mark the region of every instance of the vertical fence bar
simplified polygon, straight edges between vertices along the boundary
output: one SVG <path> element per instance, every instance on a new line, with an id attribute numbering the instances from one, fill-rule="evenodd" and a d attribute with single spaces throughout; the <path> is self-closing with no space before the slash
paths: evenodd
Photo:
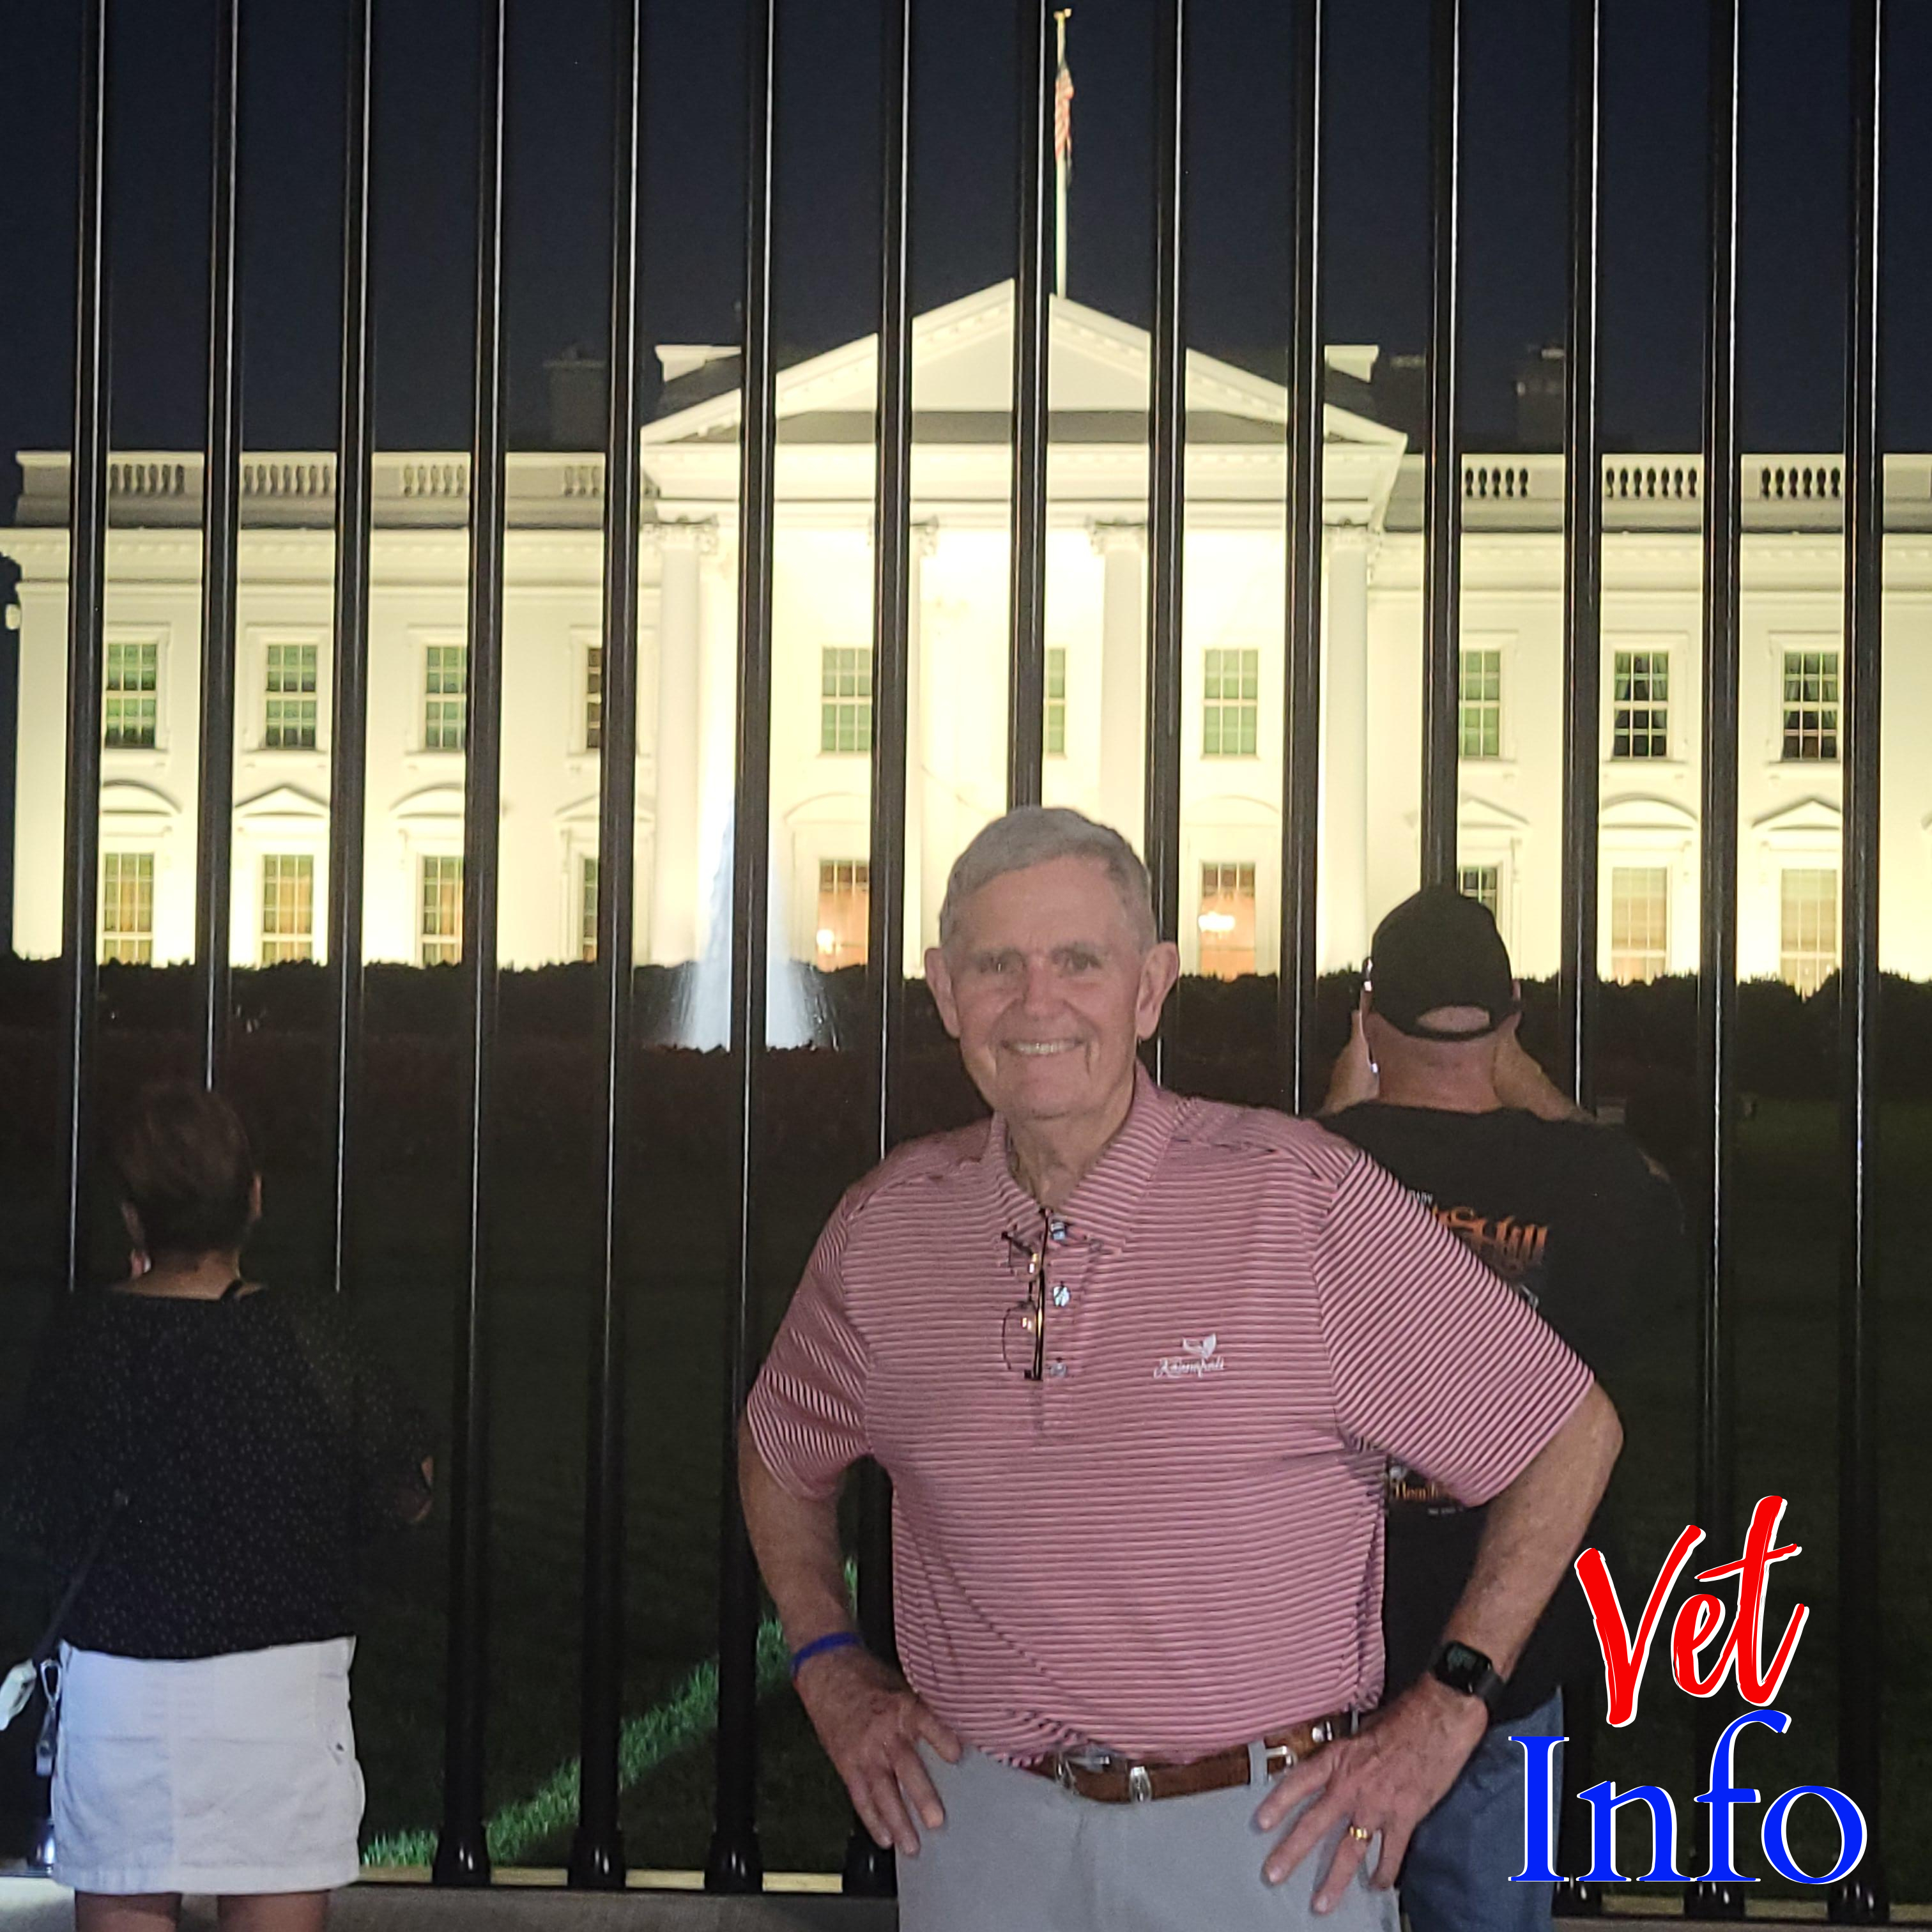
<path id="1" fill-rule="evenodd" d="M 1459 433 L 1461 0 L 1432 0 L 1430 64 L 1431 211 L 1429 253 L 1431 280 L 1425 516 L 1424 736 L 1421 786 L 1421 878 L 1425 884 L 1454 883 L 1456 860 L 1460 550 L 1462 471 Z"/>
<path id="2" fill-rule="evenodd" d="M 775 518 L 776 407 L 772 301 L 777 0 L 748 0 L 746 19 L 747 121 L 739 522 L 737 734 L 734 814 L 730 1042 L 740 1084 L 736 1124 L 741 1197 L 734 1234 L 734 1292 L 729 1311 L 724 1428 L 716 1822 L 705 1871 L 707 1890 L 750 1892 L 761 1888 L 764 1867 L 756 1831 L 758 1578 L 739 1499 L 736 1432 L 752 1375 L 762 1201 L 769 916 L 773 550 Z"/>
<path id="3" fill-rule="evenodd" d="M 206 452 L 204 476 L 196 870 L 196 977 L 203 1082 L 212 1088 L 220 1079 L 230 1015 L 237 576 L 240 476 L 240 368 L 237 339 L 242 0 L 218 0 L 214 68 Z"/>
<path id="4" fill-rule="evenodd" d="M 452 1523 L 444 1818 L 433 1871 L 439 1885 L 487 1885 L 491 1871 L 483 1818 L 487 1670 L 486 1567 L 488 1423 L 484 1309 L 488 1274 L 487 1233 L 498 998 L 497 946 L 504 542 L 503 368 L 502 335 L 505 0 L 482 0 L 474 398 L 471 452 L 461 956 L 468 1002 L 466 1270 L 457 1311 L 452 1432 Z"/>
<path id="5" fill-rule="evenodd" d="M 1699 1520 L 1720 1549 L 1733 1541 L 1735 1469 L 1734 1346 L 1730 1319 L 1735 1258 L 1732 1228 L 1737 1095 L 1736 1060 L 1739 628 L 1741 519 L 1736 406 L 1740 26 L 1739 0 L 1709 0 L 1707 330 L 1702 436 L 1702 699 L 1705 740 L 1701 792 L 1700 934 L 1697 1064 L 1706 1120 L 1696 1496 Z M 1687 1916 L 1731 1920 L 1744 1916 L 1742 1886 L 1700 1880 L 1686 1893 Z M 1702 1720 L 1705 1730 L 1714 1729 L 1715 1712 Z"/>
<path id="6" fill-rule="evenodd" d="M 1579 1106 L 1593 1107 L 1598 979 L 1598 908 L 1602 558 L 1602 469 L 1598 357 L 1600 0 L 1572 0 L 1570 16 L 1569 297 L 1564 442 L 1564 753 L 1558 1004 L 1568 1088 Z M 1561 1834 L 1565 1870 L 1578 1870 L 1577 1858 L 1587 1858 L 1588 1817 L 1574 1792 L 1594 1782 L 1595 1686 L 1584 1676 L 1565 1685 L 1566 1752 Z M 1602 1896 L 1597 1886 L 1569 1876 L 1558 1886 L 1558 1910 L 1570 1916 L 1600 1915 Z"/>
<path id="7" fill-rule="evenodd" d="M 354 1134 L 360 1107 L 364 1014 L 362 940 L 373 400 L 374 313 L 370 289 L 370 166 L 373 134 L 372 67 L 374 0 L 345 0 L 345 155 L 344 187 L 340 401 L 335 484 L 328 962 L 332 1024 L 333 1153 L 329 1234 L 332 1281 L 340 1292 L 348 1272 L 349 1189 Z"/>
<path id="8" fill-rule="evenodd" d="M 1020 74 L 1012 395 L 1013 497 L 1010 632 L 1007 801 L 1010 807 L 1040 802 L 1044 745 L 1046 555 L 1052 238 L 1048 212 L 1054 67 L 1050 0 L 1019 0 L 1016 44 Z"/>
<path id="9" fill-rule="evenodd" d="M 101 766 L 110 382 L 106 304 L 109 0 L 92 0 L 82 10 L 79 53 L 74 424 L 70 476 L 67 709 L 62 991 L 65 1035 L 60 1149 L 67 1288 L 77 1288 L 84 1264 L 86 1184 L 91 1128 L 93 1044 L 98 980 L 99 800 Z"/>
<path id="10" fill-rule="evenodd" d="M 1160 0 L 1156 10 L 1154 88 L 1155 212 L 1150 383 L 1150 447 L 1148 558 L 1148 773 L 1144 850 L 1159 934 L 1164 939 L 1179 938 L 1180 770 L 1182 716 L 1183 561 L 1185 518 L 1186 364 L 1183 188 L 1185 162 L 1186 0 Z M 1150 1043 L 1155 1076 L 1161 1072 L 1162 1035 Z"/>
<path id="11" fill-rule="evenodd" d="M 593 1322 L 585 1500 L 579 1816 L 567 1871 L 572 1887 L 620 1891 L 626 1880 L 619 1762 L 624 1627 L 624 1473 L 626 1304 L 622 1257 L 628 1205 L 626 1180 L 632 1113 L 638 597 L 641 467 L 637 416 L 643 0 L 620 0 L 615 8 L 610 369 L 604 471 L 603 622 L 599 712 L 599 806 L 596 945 L 604 1030 L 600 1270 Z"/>
<path id="12" fill-rule="evenodd" d="M 1295 19 L 1295 120 L 1291 182 L 1294 219 L 1287 454 L 1286 628 L 1279 1023 L 1286 1106 L 1297 1113 L 1306 1105 L 1311 1066 L 1317 1048 L 1316 927 L 1319 846 L 1324 370 L 1321 259 L 1322 0 L 1298 0 Z"/>
<path id="13" fill-rule="evenodd" d="M 1602 471 L 1598 357 L 1600 0 L 1571 0 L 1570 19 L 1569 306 L 1566 364 L 1564 655 L 1565 691 L 1559 1006 L 1570 1093 L 1580 1106 L 1592 1105 L 1598 969 L 1598 896 L 1602 566 Z"/>
<path id="14" fill-rule="evenodd" d="M 1882 370 L 1880 312 L 1884 17 L 1882 0 L 1854 0 L 1851 28 L 1844 532 L 1844 662 L 1849 675 L 1842 835 L 1839 1042 L 1840 1205 L 1838 1576 L 1838 1784 L 1862 1810 L 1871 1835 L 1865 1860 L 1832 1890 L 1829 1915 L 1835 1923 L 1880 1924 L 1889 1917 L 1881 1826 L 1882 1628 L 1880 1594 L 1878 1252 L 1874 1193 L 1877 1177 L 1878 1122 L 1871 1084 L 1881 1001 L 1879 907 L 1883 506 L 1879 401 Z"/>
<path id="15" fill-rule="evenodd" d="M 879 355 L 875 406 L 876 508 L 873 597 L 873 705 L 866 985 L 874 1055 L 875 1148 L 881 1160 L 902 1136 L 900 1056 L 906 992 L 903 962 L 908 871 L 907 803 L 914 724 L 910 716 L 911 378 L 910 233 L 914 0 L 882 0 L 881 165 Z M 868 1648 L 880 1657 L 895 1654 L 891 1596 L 890 1486 L 882 1470 L 868 1460 L 860 1467 L 858 1492 L 858 1612 Z M 878 1846 L 855 1817 L 846 1851 L 842 1879 L 848 1894 L 880 1898 L 896 1892 L 895 1855 Z"/>

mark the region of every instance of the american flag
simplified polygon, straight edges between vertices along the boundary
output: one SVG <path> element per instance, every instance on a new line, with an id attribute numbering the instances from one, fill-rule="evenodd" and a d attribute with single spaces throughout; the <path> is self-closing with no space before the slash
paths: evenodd
<path id="1" fill-rule="evenodd" d="M 1063 58 L 1058 70 L 1054 86 L 1053 146 L 1055 161 L 1070 169 L 1072 148 L 1071 112 L 1074 89 L 1070 68 Z"/>

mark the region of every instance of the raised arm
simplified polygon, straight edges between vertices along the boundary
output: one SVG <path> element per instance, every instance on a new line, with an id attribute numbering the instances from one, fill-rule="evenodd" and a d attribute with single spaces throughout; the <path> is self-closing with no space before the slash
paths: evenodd
<path id="1" fill-rule="evenodd" d="M 1486 1706 L 1426 1675 L 1392 1702 L 1370 1726 L 1354 1738 L 1338 1742 L 1289 1772 L 1261 1808 L 1257 1823 L 1275 1829 L 1304 1799 L 1314 1800 L 1265 1863 L 1267 1876 L 1277 1883 L 1339 1826 L 1353 1825 L 1382 1839 L 1374 1882 L 1393 1886 L 1414 1828 L 1448 1791 L 1489 1724 Z M 1593 1384 L 1570 1416 L 1514 1480 L 1490 1502 L 1474 1567 L 1443 1635 L 1483 1652 L 1507 1677 L 1579 1546 L 1622 1444 L 1622 1429 L 1611 1401 Z M 1316 1909 L 1325 1910 L 1340 1898 L 1367 1850 L 1368 1839 L 1344 1835 L 1316 1895 Z"/>
<path id="2" fill-rule="evenodd" d="M 916 1856 L 920 1842 L 914 1814 L 930 1829 L 944 1823 L 944 1810 L 916 1747 L 922 1738 L 950 1762 L 961 1756 L 960 1742 L 890 1666 L 856 1644 L 825 1650 L 806 1660 L 795 1674 L 796 1688 L 822 1744 L 844 1782 L 860 1818 L 878 1844 Z M 782 1486 L 764 1461 L 748 1423 L 738 1435 L 740 1489 L 747 1527 L 766 1586 L 776 1606 L 788 1648 L 794 1654 L 820 1638 L 852 1630 L 838 1537 L 836 1493 L 818 1500 L 800 1497 Z"/>

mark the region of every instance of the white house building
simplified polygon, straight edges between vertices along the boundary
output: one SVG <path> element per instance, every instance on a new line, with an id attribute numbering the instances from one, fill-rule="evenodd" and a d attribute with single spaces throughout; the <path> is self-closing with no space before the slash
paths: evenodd
<path id="1" fill-rule="evenodd" d="M 1187 967 L 1225 974 L 1276 968 L 1282 719 L 1286 393 L 1275 382 L 1198 354 L 1189 362 L 1181 928 Z M 868 338 L 779 376 L 772 844 L 783 936 L 794 956 L 831 966 L 862 958 L 866 925 L 874 342 Z M 909 964 L 930 940 L 951 858 L 1001 803 L 1004 768 L 1012 290 L 1006 284 L 922 316 L 915 326 L 914 650 Z M 649 500 L 640 566 L 639 952 L 669 963 L 704 946 L 731 800 L 739 398 L 730 351 L 666 350 L 663 403 L 642 434 Z M 1374 349 L 1331 348 L 1325 428 L 1321 958 L 1324 968 L 1358 962 L 1374 921 L 1418 877 L 1422 613 L 1422 460 L 1372 411 Z M 1744 464 L 1740 970 L 1814 986 L 1835 963 L 1840 772 L 1840 458 L 1748 457 Z M 1601 970 L 1624 979 L 1694 969 L 1696 952 L 1701 477 L 1694 457 L 1655 454 L 1606 460 L 1601 789 Z M 1046 794 L 1138 831 L 1142 811 L 1148 341 L 1143 332 L 1071 302 L 1052 310 Z M 602 464 L 594 455 L 509 457 L 500 947 L 513 967 L 583 957 L 595 934 Z M 370 958 L 434 963 L 459 951 L 468 462 L 460 454 L 376 457 L 370 605 L 365 938 Z M 1562 458 L 1472 455 L 1465 460 L 1460 850 L 1464 886 L 1490 903 L 1526 975 L 1553 971 L 1557 955 L 1562 728 Z M 232 948 L 238 964 L 320 956 L 326 930 L 334 459 L 328 454 L 248 457 L 240 544 Z M 200 457 L 154 452 L 112 460 L 100 848 L 104 956 L 164 962 L 192 950 L 201 503 Z M 1932 970 L 1932 457 L 1888 460 L 1882 954 L 1888 970 Z M 23 954 L 58 950 L 64 736 L 68 457 L 27 452 L 19 518 L 0 545 L 21 568 L 14 932 Z"/>

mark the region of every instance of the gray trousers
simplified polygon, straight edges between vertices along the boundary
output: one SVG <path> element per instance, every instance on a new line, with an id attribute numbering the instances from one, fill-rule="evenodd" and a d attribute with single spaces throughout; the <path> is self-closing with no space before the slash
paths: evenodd
<path id="1" fill-rule="evenodd" d="M 1317 1918 L 1310 1903 L 1342 1828 L 1276 1888 L 1262 1879 L 1262 1861 L 1288 1825 L 1270 1838 L 1252 1822 L 1269 1785 L 1264 1778 L 1220 1792 L 1140 1804 L 1106 1804 L 1080 1798 L 1040 1778 L 969 1750 L 957 1766 L 920 1747 L 947 1816 L 938 1832 L 923 1831 L 920 1854 L 898 1859 L 901 1932 L 1247 1932 L 1247 1929 L 1397 1932 L 1398 1913 L 1394 1892 L 1371 1890 L 1366 1881 L 1380 1850 L 1378 1841 L 1334 1912 Z"/>

